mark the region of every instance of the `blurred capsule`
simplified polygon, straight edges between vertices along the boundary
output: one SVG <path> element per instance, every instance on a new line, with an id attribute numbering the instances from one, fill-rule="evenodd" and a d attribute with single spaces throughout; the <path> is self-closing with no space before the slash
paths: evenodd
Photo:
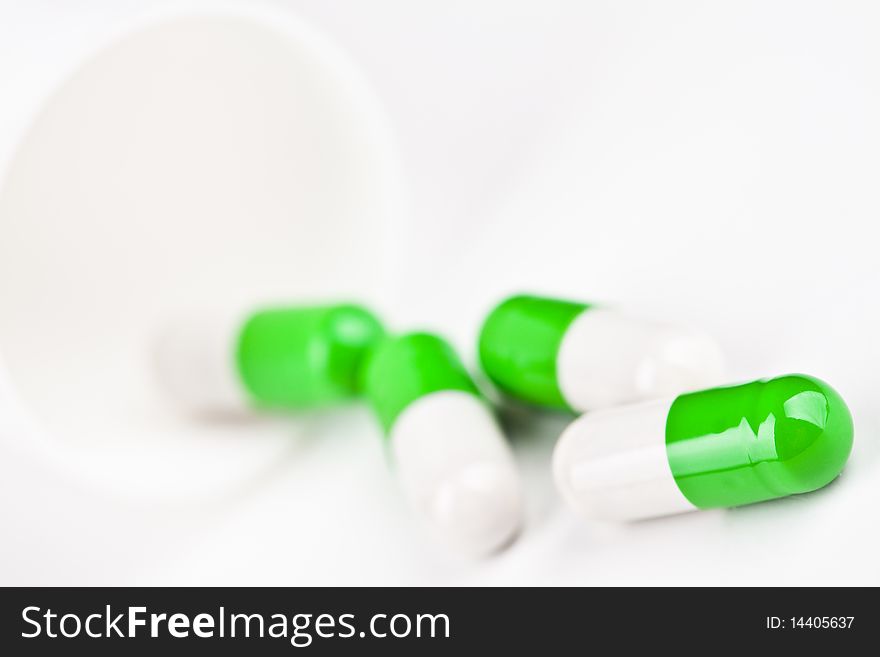
<path id="1" fill-rule="evenodd" d="M 509 447 L 487 402 L 482 397 L 451 347 L 439 337 L 423 333 L 413 333 L 385 341 L 373 354 L 366 369 L 366 393 L 388 437 L 395 468 L 403 490 L 410 503 L 442 537 L 465 552 L 477 555 L 495 551 L 510 541 L 519 528 L 522 514 L 522 499 L 519 476 Z"/>
<path id="2" fill-rule="evenodd" d="M 513 398 L 539 405 L 577 411 L 584 411 L 672 395 L 721 383 L 723 375 L 723 358 L 717 343 L 701 332 L 656 322 L 632 318 L 613 310 L 580 303 L 532 296 L 514 296 L 500 303 L 487 317 L 480 332 L 478 348 L 482 368 L 499 389 Z"/>
<path id="3" fill-rule="evenodd" d="M 227 316 L 207 314 L 179 321 L 167 328 L 158 340 L 156 354 L 160 383 L 169 395 L 186 408 L 198 412 L 222 412 L 248 407 L 302 410 L 339 402 L 360 394 L 361 368 L 369 351 L 384 335 L 383 327 L 375 315 L 362 306 L 351 304 L 274 308 Z"/>

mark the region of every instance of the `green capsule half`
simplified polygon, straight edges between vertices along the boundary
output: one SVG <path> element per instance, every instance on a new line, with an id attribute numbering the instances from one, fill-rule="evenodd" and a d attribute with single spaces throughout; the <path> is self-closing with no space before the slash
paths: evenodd
<path id="1" fill-rule="evenodd" d="M 373 353 L 365 370 L 364 384 L 366 395 L 386 433 L 390 432 L 400 414 L 414 402 L 436 392 L 447 391 L 458 391 L 479 397 L 478 391 L 472 379 L 450 344 L 437 335 L 419 332 L 386 339 Z"/>
<path id="2" fill-rule="evenodd" d="M 560 349 L 566 332 L 576 318 L 590 307 L 584 303 L 526 295 L 516 295 L 501 301 L 485 318 L 478 337 L 478 353 L 482 369 L 497 387 L 507 395 L 532 404 L 566 410 L 571 407 L 558 381 L 557 366 Z"/>
<path id="3" fill-rule="evenodd" d="M 320 406 L 344 400 L 360 394 L 361 369 L 370 351 L 384 336 L 383 328 L 376 316 L 362 306 L 352 304 L 263 310 L 252 315 L 243 326 L 238 341 L 236 356 L 238 371 L 247 391 L 257 405 L 285 408 L 300 408 Z"/>

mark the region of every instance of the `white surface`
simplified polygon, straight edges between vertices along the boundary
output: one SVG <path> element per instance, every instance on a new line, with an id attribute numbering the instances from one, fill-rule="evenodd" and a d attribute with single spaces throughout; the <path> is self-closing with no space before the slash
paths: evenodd
<path id="1" fill-rule="evenodd" d="M 584 523 L 565 508 L 553 488 L 549 465 L 553 443 L 568 420 L 551 416 L 519 416 L 513 424 L 514 451 L 523 476 L 527 518 L 519 540 L 499 556 L 475 562 L 456 560 L 421 533 L 389 472 L 374 420 L 360 407 L 306 422 L 225 436 L 209 445 L 279 440 L 284 455 L 241 487 L 198 504 L 138 505 L 109 497 L 5 444 L 0 462 L 2 583 L 497 584 L 880 584 L 880 527 L 874 520 L 880 500 L 880 411 L 876 397 L 876 373 L 880 357 L 880 268 L 877 263 L 880 162 L 880 8 L 873 2 L 751 0 L 734 3 L 623 1 L 585 2 L 285 0 L 342 44 L 365 71 L 387 108 L 401 144 L 414 205 L 412 226 L 401 236 L 410 294 L 396 318 L 453 333 L 461 347 L 471 347 L 480 316 L 505 293 L 524 290 L 601 301 L 642 314 L 706 328 L 723 345 L 733 382 L 799 370 L 821 377 L 836 387 L 852 408 L 856 430 L 853 454 L 841 478 L 820 492 L 728 511 L 706 511 L 613 527 Z M 102 11 L 115 2 L 89 2 Z M 27 37 L 43 49 L 53 42 Z M 201 459 L 209 452 L 191 445 Z"/>
<path id="2" fill-rule="evenodd" d="M 586 517 L 600 520 L 625 521 L 656 517 L 697 510 L 680 491 L 671 472 L 666 451 L 666 424 L 671 400 L 654 400 L 638 404 L 588 413 L 574 421 L 562 434 L 553 453 L 554 479 L 562 497 L 575 511 Z"/>
<path id="3" fill-rule="evenodd" d="M 709 336 L 699 331 L 625 315 L 617 311 L 601 308 L 588 308 L 576 317 L 565 332 L 556 359 L 557 382 L 564 398 L 570 407 L 579 411 L 595 410 L 617 405 L 672 396 L 688 391 L 703 389 L 724 383 L 724 359 L 719 347 Z"/>
<path id="4" fill-rule="evenodd" d="M 436 536 L 467 555 L 490 554 L 509 543 L 521 526 L 523 506 L 520 478 L 506 439 L 486 403 L 471 394 L 457 391 L 440 391 L 425 396 L 413 402 L 401 413 L 391 430 L 389 438 L 394 467 L 405 497 L 427 523 Z"/>
<path id="5" fill-rule="evenodd" d="M 215 311 L 181 317 L 159 330 L 152 345 L 157 378 L 167 403 L 176 406 L 180 412 L 196 416 L 218 416 L 241 415 L 249 410 L 248 395 L 239 375 L 235 358 L 239 336 L 249 315 L 247 311 Z"/>

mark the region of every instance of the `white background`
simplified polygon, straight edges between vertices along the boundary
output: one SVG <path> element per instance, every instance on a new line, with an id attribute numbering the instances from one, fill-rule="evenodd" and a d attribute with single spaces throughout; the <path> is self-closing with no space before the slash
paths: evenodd
<path id="1" fill-rule="evenodd" d="M 275 467 L 248 485 L 200 505 L 132 505 L 62 476 L 37 476 L 41 466 L 11 451 L 1 461 L 0 580 L 5 584 L 576 584 L 880 584 L 880 532 L 876 518 L 880 495 L 876 372 L 880 364 L 880 265 L 877 261 L 880 208 L 880 10 L 871 2 L 444 2 L 288 0 L 284 3 L 328 32 L 363 68 L 393 120 L 411 197 L 411 215 L 396 244 L 404 258 L 406 304 L 391 311 L 400 329 L 418 325 L 446 331 L 469 353 L 480 314 L 501 294 L 517 288 L 614 303 L 631 311 L 703 325 L 717 336 L 728 354 L 732 381 L 798 371 L 825 378 L 850 402 L 857 430 L 853 455 L 840 481 L 815 494 L 734 510 L 696 513 L 621 527 L 586 525 L 561 506 L 549 479 L 549 453 L 565 419 L 547 415 L 514 427 L 515 447 L 528 486 L 528 519 L 520 540 L 497 557 L 473 562 L 453 557 L 421 529 L 399 498 L 373 421 L 362 407 L 317 420 L 306 438 L 294 439 Z"/>

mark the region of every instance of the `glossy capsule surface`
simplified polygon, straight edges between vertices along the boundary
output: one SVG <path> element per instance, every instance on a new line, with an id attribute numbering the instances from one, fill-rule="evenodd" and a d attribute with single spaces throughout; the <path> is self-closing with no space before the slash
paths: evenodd
<path id="1" fill-rule="evenodd" d="M 575 509 L 587 516 L 622 520 L 652 517 L 698 509 L 732 507 L 813 491 L 833 481 L 843 469 L 852 448 L 853 428 L 851 413 L 838 393 L 824 381 L 805 375 L 790 375 L 777 378 L 683 394 L 671 400 L 649 402 L 586 414 L 571 424 L 563 433 L 554 451 L 554 479 L 563 498 Z"/>

